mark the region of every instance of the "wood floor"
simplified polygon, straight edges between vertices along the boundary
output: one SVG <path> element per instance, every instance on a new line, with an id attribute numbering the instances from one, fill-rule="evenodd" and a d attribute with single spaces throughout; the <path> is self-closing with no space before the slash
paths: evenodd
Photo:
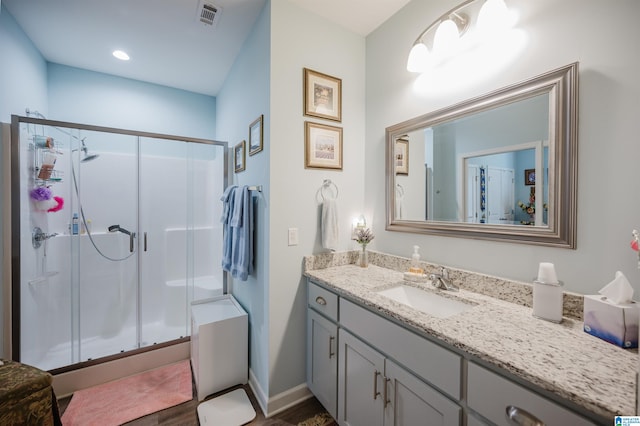
<path id="1" fill-rule="evenodd" d="M 210 396 L 206 400 L 210 399 L 222 394 L 238 388 L 244 388 L 247 393 L 256 412 L 256 418 L 247 425 L 255 426 L 289 426 L 296 425 L 300 422 L 326 411 L 316 398 L 311 398 L 272 417 L 265 419 L 264 415 L 261 410 L 253 393 L 248 385 L 238 386 Z M 125 424 L 131 426 L 169 425 L 192 426 L 197 426 L 199 423 L 196 409 L 199 404 L 196 397 L 195 387 L 194 390 L 194 399 L 174 407 L 163 410 L 135 420 Z M 59 405 L 61 416 L 72 398 L 68 397 L 59 400 Z M 333 422 L 328 424 L 332 426 L 337 426 L 337 423 Z"/>

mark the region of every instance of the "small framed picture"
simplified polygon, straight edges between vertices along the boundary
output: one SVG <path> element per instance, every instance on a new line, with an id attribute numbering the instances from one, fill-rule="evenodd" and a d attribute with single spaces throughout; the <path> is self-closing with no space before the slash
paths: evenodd
<path id="1" fill-rule="evenodd" d="M 257 119 L 253 121 L 249 127 L 249 155 L 251 156 L 263 150 L 263 115 L 260 115 Z"/>
<path id="2" fill-rule="evenodd" d="M 396 140 L 395 149 L 395 157 L 396 175 L 408 175 L 409 169 L 409 139 L 401 137 Z"/>
<path id="3" fill-rule="evenodd" d="M 243 141 L 234 146 L 234 172 L 237 173 L 245 170 L 246 156 L 246 142 L 244 139 Z"/>
<path id="4" fill-rule="evenodd" d="M 343 128 L 310 122 L 305 122 L 305 168 L 337 169 L 342 170 L 342 140 Z"/>
<path id="5" fill-rule="evenodd" d="M 530 186 L 535 185 L 535 178 L 536 176 L 535 169 L 526 169 L 524 172 L 524 183 L 526 186 Z"/>
<path id="6" fill-rule="evenodd" d="M 341 79 L 304 68 L 304 115 L 332 120 L 334 121 L 341 122 L 341 85 L 342 83 Z"/>

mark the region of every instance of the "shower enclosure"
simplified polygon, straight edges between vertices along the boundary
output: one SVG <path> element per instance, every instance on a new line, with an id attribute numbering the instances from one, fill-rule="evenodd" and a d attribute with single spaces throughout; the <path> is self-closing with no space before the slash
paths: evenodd
<path id="1" fill-rule="evenodd" d="M 118 354 L 183 341 L 190 333 L 189 306 L 191 301 L 223 294 L 226 290 L 226 276 L 221 269 L 222 229 L 219 222 L 222 204 L 219 199 L 227 183 L 228 167 L 226 143 L 84 125 L 26 117 L 12 116 L 12 358 L 45 370 L 61 371 Z"/>

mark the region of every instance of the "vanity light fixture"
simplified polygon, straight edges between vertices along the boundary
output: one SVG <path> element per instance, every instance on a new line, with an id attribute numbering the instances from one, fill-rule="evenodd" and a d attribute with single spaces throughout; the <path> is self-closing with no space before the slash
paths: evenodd
<path id="1" fill-rule="evenodd" d="M 417 38 L 410 52 L 407 64 L 407 71 L 422 73 L 465 50 L 485 41 L 490 38 L 513 26 L 515 19 L 503 0 L 467 0 L 441 16 L 428 26 Z"/>
<path id="2" fill-rule="evenodd" d="M 112 52 L 113 56 L 120 60 L 127 61 L 130 59 L 129 55 L 125 52 L 121 50 L 116 50 Z"/>

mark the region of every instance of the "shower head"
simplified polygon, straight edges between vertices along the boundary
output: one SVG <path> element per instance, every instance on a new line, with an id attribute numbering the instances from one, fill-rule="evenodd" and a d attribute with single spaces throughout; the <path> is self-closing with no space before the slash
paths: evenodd
<path id="1" fill-rule="evenodd" d="M 131 232 L 123 228 L 116 224 L 117 225 L 112 225 L 108 227 L 108 232 L 121 232 L 127 235 L 131 235 Z"/>
<path id="2" fill-rule="evenodd" d="M 80 161 L 83 163 L 91 161 L 99 157 L 99 154 L 93 154 L 87 155 L 85 151 L 85 155 Z"/>
<path id="3" fill-rule="evenodd" d="M 85 141 L 86 137 L 80 140 L 82 146 L 78 149 L 83 152 L 83 158 L 79 161 L 83 163 L 91 161 L 95 159 L 100 155 L 98 154 L 90 154 L 88 153 L 88 149 L 85 143 Z"/>

